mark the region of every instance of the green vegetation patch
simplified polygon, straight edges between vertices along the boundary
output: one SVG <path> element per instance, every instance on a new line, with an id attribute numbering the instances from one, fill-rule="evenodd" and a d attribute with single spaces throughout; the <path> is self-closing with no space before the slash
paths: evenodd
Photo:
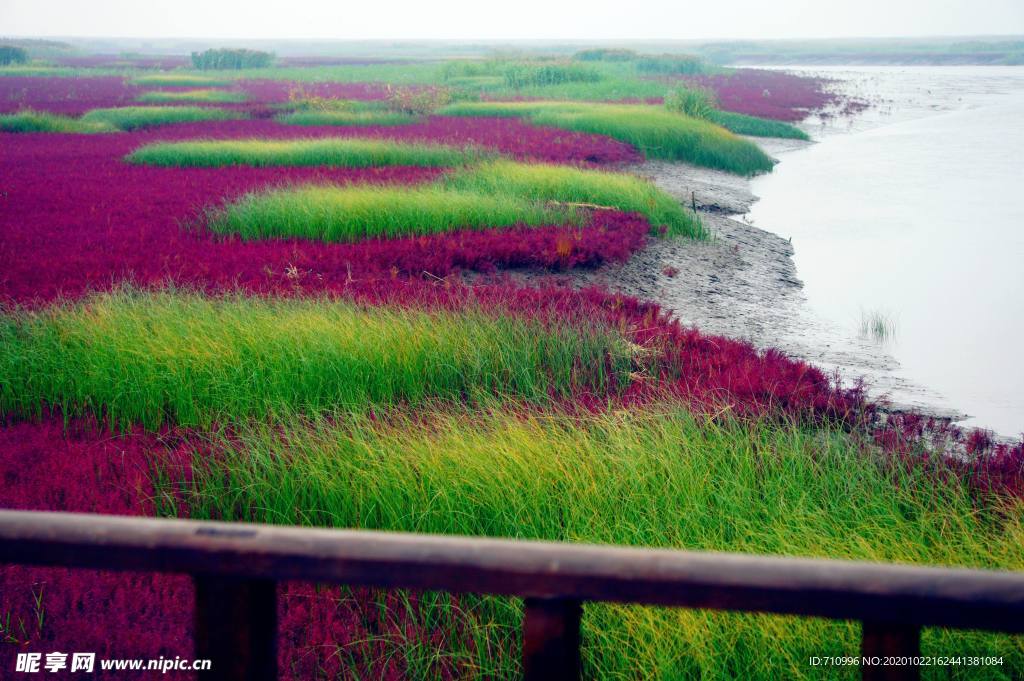
<path id="1" fill-rule="evenodd" d="M 77 118 L 29 110 L 0 116 L 0 130 L 7 132 L 39 132 L 98 133 L 124 131 L 175 123 L 208 120 L 223 120 L 245 118 L 245 114 L 222 109 L 194 107 L 122 107 L 120 108 L 94 109 Z"/>
<path id="2" fill-rule="evenodd" d="M 246 118 L 244 113 L 217 108 L 177 106 L 157 106 L 143 107 L 127 107 L 95 109 L 84 114 L 78 121 L 89 124 L 96 123 L 106 124 L 121 131 L 177 123 L 211 120 L 224 120 Z"/>
<path id="3" fill-rule="evenodd" d="M 183 497 L 192 517 L 288 524 L 879 561 L 1024 570 L 1024 506 L 978 503 L 963 481 L 923 464 L 907 469 L 838 431 L 695 417 L 677 405 L 584 416 L 439 413 L 297 423 L 274 429 L 260 424 L 233 431 L 194 452 L 190 493 Z M 777 679 L 782 668 L 787 679 L 820 679 L 820 669 L 806 665 L 810 656 L 859 656 L 860 623 L 854 622 L 591 603 L 585 607 L 582 628 L 585 679 L 657 678 L 662 679 Z M 381 639 L 384 652 L 414 669 L 430 668 L 429 657 L 455 661 L 469 679 L 518 677 L 522 606 L 514 599 L 461 597 L 457 631 L 466 626 L 475 645 L 412 646 L 399 637 Z M 1024 675 L 1024 637 L 965 631 L 925 629 L 922 654 L 1001 655 L 1003 665 L 972 669 L 971 678 L 1008 679 Z M 175 486 L 164 496 L 172 500 L 182 488 Z"/>
<path id="4" fill-rule="evenodd" d="M 322 138 L 316 139 L 277 140 L 258 139 L 236 140 L 205 140 L 152 144 L 141 147 L 126 158 L 129 162 L 163 166 L 208 167 L 239 165 L 264 166 L 325 166 L 362 167 L 393 166 L 446 167 L 459 165 L 487 157 L 486 152 L 473 148 L 460 148 L 442 145 L 398 142 L 393 140 Z"/>
<path id="5" fill-rule="evenodd" d="M 333 242 L 349 242 L 372 238 L 392 238 L 404 236 L 433 234 L 464 229 L 481 229 L 519 225 L 534 226 L 583 222 L 583 216 L 570 208 L 550 207 L 526 199 L 504 194 L 492 195 L 471 191 L 462 191 L 433 185 L 416 187 L 307 185 L 300 187 L 250 193 L 222 209 L 212 210 L 208 217 L 209 228 L 220 233 L 238 234 L 244 239 L 298 237 Z"/>
<path id="6" fill-rule="evenodd" d="M 173 72 L 157 73 L 137 76 L 131 80 L 130 84 L 142 86 L 173 87 L 210 87 L 225 86 L 232 83 L 232 79 L 215 77 L 185 72 Z"/>
<path id="7" fill-rule="evenodd" d="M 646 216 L 655 232 L 669 236 L 706 237 L 706 231 L 695 213 L 682 207 L 676 199 L 659 189 L 650 181 L 628 174 L 574 168 L 565 166 L 541 164 L 528 164 L 499 160 L 464 169 L 449 175 L 448 185 L 457 189 L 474 191 L 484 195 L 504 194 L 544 202 L 556 202 L 569 205 L 608 207 L 627 212 L 637 212 Z"/>
<path id="8" fill-rule="evenodd" d="M 707 119 L 737 134 L 761 137 L 772 137 L 805 140 L 811 139 L 806 132 L 795 126 L 788 123 L 726 111 L 716 110 L 709 113 Z"/>
<path id="9" fill-rule="evenodd" d="M 370 307 L 323 299 L 209 298 L 191 293 L 121 291 L 33 312 L 20 310 L 0 317 L 0 414 L 24 416 L 40 415 L 45 408 L 58 408 L 67 416 L 89 413 L 125 428 L 136 423 L 155 430 L 165 423 L 203 427 L 234 420 L 278 417 L 293 413 L 343 413 L 402 404 L 510 398 L 544 403 L 582 388 L 601 392 L 628 382 L 631 362 L 629 347 L 617 333 L 600 327 L 572 326 L 480 311 L 425 311 L 406 308 Z"/>
<path id="10" fill-rule="evenodd" d="M 143 93 L 136 99 L 141 102 L 156 103 L 191 102 L 226 103 L 240 103 L 247 100 L 245 93 L 208 88 L 183 91 L 156 91 Z"/>
<path id="11" fill-rule="evenodd" d="M 211 210 L 207 215 L 210 228 L 217 232 L 238 234 L 247 239 L 297 237 L 336 242 L 348 242 L 371 238 L 385 238 L 518 225 L 584 224 L 586 212 L 593 209 L 613 209 L 644 214 L 656 235 L 701 238 L 707 236 L 698 216 L 648 181 L 631 175 L 552 165 L 491 161 L 454 170 L 435 184 L 413 187 L 311 185 L 250 193 L 224 207 Z"/>
<path id="12" fill-rule="evenodd" d="M 419 121 L 422 117 L 406 113 L 393 111 L 386 111 L 304 110 L 281 115 L 277 117 L 280 122 L 293 125 L 316 126 L 392 126 L 413 124 Z"/>
<path id="13" fill-rule="evenodd" d="M 657 106 L 564 102 L 469 102 L 450 105 L 439 112 L 445 115 L 462 116 L 504 116 L 524 118 L 534 124 L 608 136 L 632 144 L 650 158 L 687 161 L 694 164 L 744 175 L 751 175 L 772 170 L 773 160 L 754 144 L 708 121 L 671 112 Z"/>
<path id="14" fill-rule="evenodd" d="M 30 109 L 11 114 L 0 115 L 0 131 L 25 133 L 30 132 L 92 133 L 111 132 L 117 130 L 110 124 L 103 121 L 84 121 L 80 119 L 44 112 L 37 112 Z"/>

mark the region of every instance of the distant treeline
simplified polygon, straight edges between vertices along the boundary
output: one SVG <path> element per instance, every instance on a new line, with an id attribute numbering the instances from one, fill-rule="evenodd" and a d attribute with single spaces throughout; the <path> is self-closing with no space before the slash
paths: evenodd
<path id="1" fill-rule="evenodd" d="M 28 62 L 29 58 L 28 52 L 23 48 L 15 46 L 3 45 L 0 48 L 0 65 L 21 64 Z"/>
<path id="2" fill-rule="evenodd" d="M 210 49 L 200 52 L 192 52 L 191 59 L 194 67 L 203 70 L 225 70 L 266 67 L 272 64 L 274 57 L 273 53 L 255 50 L 239 48 L 235 49 L 223 48 L 221 49 Z"/>
<path id="3" fill-rule="evenodd" d="M 637 71 L 643 73 L 671 75 L 695 75 L 703 73 L 706 69 L 706 63 L 699 56 L 683 54 L 665 54 L 657 55 L 643 54 L 627 49 L 594 48 L 580 51 L 573 55 L 573 59 L 581 61 L 633 62 Z"/>

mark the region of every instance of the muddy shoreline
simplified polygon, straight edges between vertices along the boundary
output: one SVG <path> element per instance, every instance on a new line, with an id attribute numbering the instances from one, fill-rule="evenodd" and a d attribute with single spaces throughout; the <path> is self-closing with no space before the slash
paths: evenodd
<path id="1" fill-rule="evenodd" d="M 573 273 L 570 278 L 575 286 L 596 285 L 659 303 L 681 321 L 706 333 L 747 340 L 762 349 L 776 348 L 790 356 L 811 362 L 828 372 L 838 374 L 847 385 L 863 379 L 872 399 L 879 400 L 888 412 L 911 411 L 954 421 L 967 417 L 964 413 L 936 406 L 939 397 L 926 388 L 909 382 L 898 375 L 899 363 L 881 347 L 869 339 L 857 338 L 813 315 L 807 305 L 790 240 L 750 224 L 742 218 L 757 200 L 746 178 L 679 163 L 649 162 L 625 169 L 648 178 L 686 205 L 694 205 L 713 236 L 710 241 L 653 240 L 625 264 L 605 266 L 593 271 Z M 767 139 L 755 141 L 771 155 L 808 145 L 814 142 Z"/>
<path id="2" fill-rule="evenodd" d="M 847 386 L 862 379 L 870 395 L 887 412 L 911 411 L 950 421 L 965 419 L 967 414 L 937 406 L 941 398 L 926 388 L 898 376 L 899 362 L 869 339 L 854 337 L 810 313 L 793 256 L 795 251 L 789 239 L 746 222 L 742 217 L 758 199 L 751 191 L 749 179 L 682 163 L 651 161 L 621 169 L 648 178 L 686 206 L 694 205 L 713 237 L 706 242 L 683 239 L 653 239 L 625 263 L 606 265 L 593 270 L 576 270 L 559 276 L 561 282 L 574 287 L 597 286 L 657 303 L 684 323 L 705 333 L 746 340 L 762 349 L 775 348 L 794 358 L 805 360 L 842 379 Z M 757 138 L 756 142 L 772 155 L 809 145 L 814 142 Z M 547 277 L 550 273 L 518 271 L 511 276 L 529 285 Z"/>

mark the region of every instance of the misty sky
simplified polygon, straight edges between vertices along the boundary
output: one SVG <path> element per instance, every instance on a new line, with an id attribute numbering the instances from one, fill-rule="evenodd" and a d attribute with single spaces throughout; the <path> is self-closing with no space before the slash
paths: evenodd
<path id="1" fill-rule="evenodd" d="M 391 0 L 280 0 L 273 2 L 247 0 L 0 0 L 0 35 L 237 38 L 327 38 L 350 39 L 399 38 L 470 39 L 561 38 L 596 39 L 699 39 L 1024 34 L 1024 0 L 699 0 L 504 0 L 496 2 L 465 0 L 425 0 L 401 3 Z"/>

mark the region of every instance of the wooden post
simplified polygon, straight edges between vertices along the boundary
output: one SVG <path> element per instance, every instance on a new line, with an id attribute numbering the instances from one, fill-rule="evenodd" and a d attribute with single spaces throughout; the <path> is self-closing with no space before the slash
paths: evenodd
<path id="1" fill-rule="evenodd" d="M 276 636 L 276 582 L 263 579 L 244 579 L 205 575 L 194 575 L 196 597 L 195 620 L 195 659 L 211 659 L 211 670 L 200 674 L 200 678 L 230 681 L 277 681 Z"/>
<path id="2" fill-rule="evenodd" d="M 526 598 L 523 627 L 523 665 L 525 681 L 576 680 L 580 678 L 580 625 L 582 606 L 580 601 L 568 599 L 548 598 Z"/>
<path id="3" fill-rule="evenodd" d="M 920 656 L 920 626 L 911 624 L 900 624 L 876 621 L 863 621 L 861 657 L 876 657 L 883 661 L 887 658 L 915 658 Z M 862 658 L 861 665 L 861 672 L 863 681 L 918 681 L 920 677 L 920 667 L 912 659 L 910 664 L 892 665 L 874 664 L 868 666 Z"/>

